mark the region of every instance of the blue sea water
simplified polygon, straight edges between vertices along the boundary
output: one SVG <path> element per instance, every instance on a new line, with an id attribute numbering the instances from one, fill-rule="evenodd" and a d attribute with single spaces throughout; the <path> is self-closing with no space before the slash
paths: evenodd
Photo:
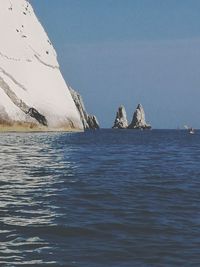
<path id="1" fill-rule="evenodd" d="M 135 131 L 131 130 L 102 130 L 83 133 L 0 133 L 0 266 L 6 267 L 21 266 L 106 267 L 125 267 L 190 266 L 200 266 L 200 132 L 190 136 L 186 131 L 170 130 Z"/>

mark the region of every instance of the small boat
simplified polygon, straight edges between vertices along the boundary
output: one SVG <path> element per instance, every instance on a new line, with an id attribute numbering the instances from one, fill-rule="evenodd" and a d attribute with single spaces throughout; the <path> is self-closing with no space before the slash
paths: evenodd
<path id="1" fill-rule="evenodd" d="M 189 128 L 186 124 L 185 127 L 184 125 L 185 129 L 187 129 L 189 134 L 195 134 L 194 128 L 190 127 Z"/>
<path id="2" fill-rule="evenodd" d="M 195 133 L 193 128 L 190 128 L 189 130 L 189 134 L 194 134 Z"/>

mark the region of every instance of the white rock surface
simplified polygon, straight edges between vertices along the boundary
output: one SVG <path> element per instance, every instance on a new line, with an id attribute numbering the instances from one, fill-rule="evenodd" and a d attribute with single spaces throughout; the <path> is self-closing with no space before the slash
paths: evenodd
<path id="1" fill-rule="evenodd" d="M 136 110 L 133 115 L 133 118 L 131 124 L 127 127 L 130 129 L 150 129 L 151 127 L 151 125 L 147 124 L 145 118 L 145 113 L 142 105 L 140 104 L 139 104 L 136 109 Z"/>
<path id="2" fill-rule="evenodd" d="M 120 106 L 118 109 L 117 114 L 116 112 L 116 116 L 113 127 L 111 128 L 118 129 L 124 129 L 128 127 L 128 123 L 127 118 L 126 111 L 124 107 L 125 106 Z"/>
<path id="3" fill-rule="evenodd" d="M 27 127 L 33 126 L 56 130 L 83 129 L 82 123 L 80 117 L 70 93 L 60 71 L 56 53 L 46 33 L 35 15 L 32 7 L 28 1 L 24 0 L 0 0 L 0 31 L 1 35 L 0 48 L 0 128 L 4 125 L 8 125 L 15 128 L 19 125 Z M 41 118 L 46 119 L 47 128 L 41 120 Z M 32 107 L 32 112 L 29 111 Z"/>

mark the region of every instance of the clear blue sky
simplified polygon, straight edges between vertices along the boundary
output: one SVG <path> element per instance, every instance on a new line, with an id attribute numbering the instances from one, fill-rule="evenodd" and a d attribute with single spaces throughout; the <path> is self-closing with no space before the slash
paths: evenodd
<path id="1" fill-rule="evenodd" d="M 147 121 L 151 123 L 154 128 L 172 128 L 183 127 L 184 123 L 200 129 L 200 4 L 200 0 L 56 0 L 30 0 L 36 13 L 49 35 L 57 51 L 59 63 L 66 82 L 81 93 L 88 111 L 97 115 L 102 127 L 112 127 L 117 107 L 121 104 L 125 105 L 130 122 L 134 110 L 139 102 L 143 104 L 146 112 Z"/>

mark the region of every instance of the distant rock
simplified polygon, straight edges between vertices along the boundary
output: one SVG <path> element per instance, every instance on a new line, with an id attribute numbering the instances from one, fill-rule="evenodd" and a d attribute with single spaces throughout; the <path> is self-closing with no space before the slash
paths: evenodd
<path id="1" fill-rule="evenodd" d="M 134 112 L 132 121 L 130 125 L 129 124 L 128 129 L 151 129 L 151 125 L 147 124 L 145 118 L 145 113 L 143 108 L 141 104 L 140 103 L 137 107 L 136 111 Z"/>
<path id="2" fill-rule="evenodd" d="M 69 88 L 69 89 L 75 104 L 79 112 L 82 123 L 85 130 L 88 129 L 99 129 L 100 127 L 97 119 L 96 116 L 92 115 L 89 115 L 86 110 L 84 104 L 83 100 L 80 94 L 76 91 L 70 87 Z"/>
<path id="3" fill-rule="evenodd" d="M 128 123 L 126 113 L 124 106 L 120 106 L 118 109 L 114 123 L 114 124 L 112 128 L 117 129 L 126 129 L 128 127 Z"/>

